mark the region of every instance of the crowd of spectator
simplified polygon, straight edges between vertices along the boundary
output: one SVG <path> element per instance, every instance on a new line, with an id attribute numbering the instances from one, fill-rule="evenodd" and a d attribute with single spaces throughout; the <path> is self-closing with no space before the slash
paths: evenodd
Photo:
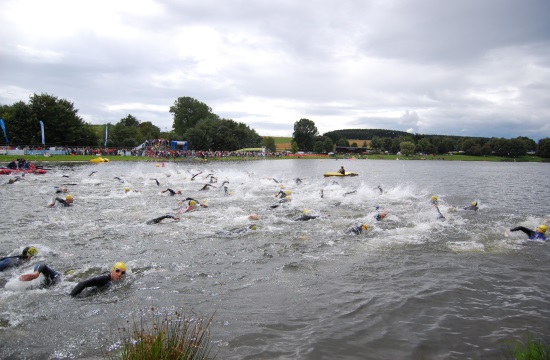
<path id="1" fill-rule="evenodd" d="M 287 156 L 289 152 L 279 152 L 273 153 L 265 149 L 265 151 L 227 151 L 170 149 L 168 140 L 162 139 L 153 139 L 145 141 L 141 146 L 133 148 L 95 147 L 55 147 L 55 152 L 70 155 L 88 155 L 111 156 L 139 156 L 165 160 L 187 158 L 200 158 L 204 159 L 213 158 L 240 157 L 245 158 L 256 157 L 254 158 Z M 24 150 L 26 154 L 42 154 L 47 155 L 53 152 L 52 148 L 45 148 L 42 146 L 2 146 L 0 150 Z"/>

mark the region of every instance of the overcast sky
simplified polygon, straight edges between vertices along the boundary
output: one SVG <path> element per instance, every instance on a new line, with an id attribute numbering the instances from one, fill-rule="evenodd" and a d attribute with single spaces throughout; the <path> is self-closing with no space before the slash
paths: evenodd
<path id="1" fill-rule="evenodd" d="M 208 105 L 220 117 L 245 123 L 263 136 L 292 136 L 294 123 L 303 117 L 314 121 L 320 133 L 338 129 L 371 128 L 407 131 L 411 133 L 512 138 L 524 135 L 535 140 L 550 137 L 550 0 L 309 0 L 156 1 L 138 0 L 0 0 L 0 105 L 28 101 L 30 95 L 46 93 L 72 102 L 82 118 L 92 124 L 116 123 L 130 113 L 141 121 L 149 121 L 164 131 L 171 130 L 173 120 L 168 108 L 180 97 L 192 97 Z"/>

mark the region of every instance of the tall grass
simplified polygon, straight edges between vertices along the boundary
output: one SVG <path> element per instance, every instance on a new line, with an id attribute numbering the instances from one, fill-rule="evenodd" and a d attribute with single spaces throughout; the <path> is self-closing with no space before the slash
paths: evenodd
<path id="1" fill-rule="evenodd" d="M 515 344 L 508 344 L 509 359 L 524 360 L 550 360 L 550 345 L 545 343 L 541 340 L 537 340 L 529 333 L 524 340 L 519 340 L 515 341 Z"/>
<path id="2" fill-rule="evenodd" d="M 189 318 L 184 317 L 182 313 L 178 312 L 171 314 L 157 312 L 153 307 L 149 312 L 140 314 L 139 319 L 134 318 L 128 321 L 128 326 L 119 328 L 120 339 L 117 343 L 116 349 L 105 352 L 105 358 L 112 360 L 148 360 L 152 359 L 167 360 L 201 360 L 214 359 L 215 355 L 211 355 L 213 345 L 210 344 L 210 325 L 214 315 L 208 318 L 196 316 Z"/>

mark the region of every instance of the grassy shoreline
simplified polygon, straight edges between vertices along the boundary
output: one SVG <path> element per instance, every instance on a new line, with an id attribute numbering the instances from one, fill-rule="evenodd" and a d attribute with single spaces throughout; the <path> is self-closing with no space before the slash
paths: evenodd
<path id="1" fill-rule="evenodd" d="M 159 163 L 164 162 L 194 162 L 217 161 L 239 161 L 262 160 L 299 159 L 325 159 L 329 160 L 338 159 L 363 160 L 408 160 L 431 161 L 478 161 L 501 162 L 548 162 L 550 161 L 536 156 L 528 155 L 517 158 L 507 158 L 495 156 L 444 155 L 446 156 L 424 157 L 417 155 L 407 157 L 400 155 L 383 155 L 363 155 L 362 156 L 340 155 L 330 157 L 325 155 L 299 155 L 272 157 L 242 157 L 210 158 L 206 159 L 198 158 L 185 158 L 167 159 L 133 156 L 102 156 L 112 162 L 155 162 Z M 94 155 L 54 155 L 47 157 L 39 155 L 25 155 L 24 158 L 28 161 L 38 164 L 56 162 L 91 162 L 89 161 L 98 157 Z M 0 155 L 0 163 L 7 163 L 22 156 L 10 155 Z"/>

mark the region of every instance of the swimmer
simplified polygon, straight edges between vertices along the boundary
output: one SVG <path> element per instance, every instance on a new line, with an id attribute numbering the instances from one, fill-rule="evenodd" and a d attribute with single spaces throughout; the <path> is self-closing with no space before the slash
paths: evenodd
<path id="1" fill-rule="evenodd" d="M 74 297 L 81 293 L 85 288 L 94 286 L 101 287 L 109 285 L 113 281 L 120 281 L 125 274 L 127 269 L 125 264 L 121 262 L 116 262 L 109 273 L 104 274 L 79 282 L 73 289 L 70 294 L 73 298 Z"/>
<path id="2" fill-rule="evenodd" d="M 65 207 L 73 206 L 72 205 L 74 200 L 72 196 L 73 195 L 68 194 L 65 198 L 65 199 L 58 197 L 55 198 L 52 203 L 48 204 L 48 207 L 54 207 L 57 201 Z"/>
<path id="3" fill-rule="evenodd" d="M 378 189 L 380 192 L 380 194 L 383 194 L 383 190 L 379 184 L 378 186 L 373 189 Z"/>
<path id="4" fill-rule="evenodd" d="M 209 190 L 210 187 L 216 187 L 210 184 L 205 184 L 199 191 Z"/>
<path id="5" fill-rule="evenodd" d="M 229 230 L 230 233 L 239 234 L 245 233 L 249 231 L 250 230 L 257 230 L 257 225 L 253 225 L 255 224 L 242 228 L 236 228 Z"/>
<path id="6" fill-rule="evenodd" d="M 201 171 L 195 174 L 191 177 L 191 181 L 194 181 L 195 177 L 203 173 L 203 171 Z"/>
<path id="7" fill-rule="evenodd" d="M 167 190 L 162 191 L 162 193 L 170 192 L 169 193 L 170 196 L 181 195 L 182 193 L 179 189 L 177 192 L 169 188 L 165 189 Z"/>
<path id="8" fill-rule="evenodd" d="M 368 230 L 368 227 L 370 227 L 366 224 L 362 224 L 360 225 L 354 226 L 347 231 L 348 232 L 352 232 L 356 235 L 358 235 L 362 233 L 364 231 Z"/>
<path id="9" fill-rule="evenodd" d="M 313 219 L 315 219 L 319 217 L 319 215 L 314 215 L 304 214 L 294 219 L 294 221 L 307 221 Z"/>
<path id="10" fill-rule="evenodd" d="M 229 181 L 228 180 L 224 180 L 221 185 L 222 187 L 226 184 L 229 184 Z"/>
<path id="11" fill-rule="evenodd" d="M 353 190 L 355 191 L 352 191 L 344 193 L 344 197 L 345 196 L 356 193 L 357 191 L 358 190 Z"/>
<path id="12" fill-rule="evenodd" d="M 346 172 L 345 171 L 344 166 L 340 166 L 342 167 L 336 172 L 343 175 L 345 175 Z"/>
<path id="13" fill-rule="evenodd" d="M 434 208 L 436 209 L 438 216 L 437 214 L 437 219 L 440 219 L 444 221 L 446 219 L 441 213 L 438 207 L 438 197 L 434 195 L 433 197 L 432 195 L 430 202 Z"/>
<path id="14" fill-rule="evenodd" d="M 38 253 L 38 249 L 34 247 L 28 246 L 21 251 L 23 252 L 19 255 L 6 257 L 0 259 L 0 271 L 3 271 L 9 268 L 16 267 L 21 265 L 25 262 L 28 262 L 34 256 Z"/>
<path id="15" fill-rule="evenodd" d="M 302 179 L 300 178 L 296 178 L 295 181 L 296 184 L 301 184 L 302 183 Z"/>
<path id="16" fill-rule="evenodd" d="M 42 285 L 46 287 L 55 285 L 60 279 L 60 274 L 56 271 L 52 269 L 45 264 L 41 263 L 35 263 L 32 273 L 24 274 L 20 275 L 19 280 L 22 281 L 31 281 L 39 277 L 41 272 L 45 278 Z"/>
<path id="17" fill-rule="evenodd" d="M 477 201 L 473 201 L 469 206 L 462 208 L 465 210 L 472 210 L 476 211 L 478 210 L 478 206 Z"/>
<path id="18" fill-rule="evenodd" d="M 379 221 L 385 218 L 389 213 L 390 212 L 386 210 L 382 210 L 382 208 L 378 205 L 375 207 L 377 211 L 380 211 L 374 216 L 377 221 Z"/>
<path id="19" fill-rule="evenodd" d="M 8 184 L 12 184 L 23 179 L 21 178 L 23 177 L 17 176 L 14 178 L 9 179 Z"/>
<path id="20" fill-rule="evenodd" d="M 536 231 L 534 231 L 522 226 L 515 227 L 510 229 L 511 232 L 519 231 L 523 232 L 529 236 L 529 240 L 536 240 L 545 241 L 546 239 L 547 226 L 542 224 L 536 228 Z"/>
<path id="21" fill-rule="evenodd" d="M 203 203 L 199 203 L 197 200 L 190 198 L 186 198 L 186 200 L 189 200 L 188 206 L 179 210 L 178 213 L 183 213 L 192 211 L 196 209 L 198 205 L 202 207 L 208 207 L 207 205 Z"/>
<path id="22" fill-rule="evenodd" d="M 120 183 L 124 183 L 124 180 L 119 177 L 115 177 L 113 178 L 119 180 Z"/>
<path id="23" fill-rule="evenodd" d="M 320 189 L 320 197 L 323 198 L 324 198 L 324 190 L 322 189 Z"/>
<path id="24" fill-rule="evenodd" d="M 275 196 L 276 197 L 280 197 L 278 198 L 283 199 L 292 194 L 293 193 L 289 190 L 284 191 L 280 190 Z"/>
<path id="25" fill-rule="evenodd" d="M 155 178 L 151 180 L 155 180 L 155 181 L 158 187 L 159 185 L 160 187 L 160 182 Z"/>
<path id="26" fill-rule="evenodd" d="M 68 192 L 68 189 L 66 188 L 56 186 L 55 189 L 56 189 L 56 193 L 64 193 Z"/>
<path id="27" fill-rule="evenodd" d="M 165 215 L 148 221 L 145 223 L 148 224 L 148 225 L 161 223 L 163 220 L 168 219 L 174 219 L 175 221 L 179 221 L 180 219 L 181 218 L 170 215 Z"/>
<path id="28" fill-rule="evenodd" d="M 96 173 L 97 173 L 97 171 L 93 171 L 87 176 L 91 176 Z"/>

